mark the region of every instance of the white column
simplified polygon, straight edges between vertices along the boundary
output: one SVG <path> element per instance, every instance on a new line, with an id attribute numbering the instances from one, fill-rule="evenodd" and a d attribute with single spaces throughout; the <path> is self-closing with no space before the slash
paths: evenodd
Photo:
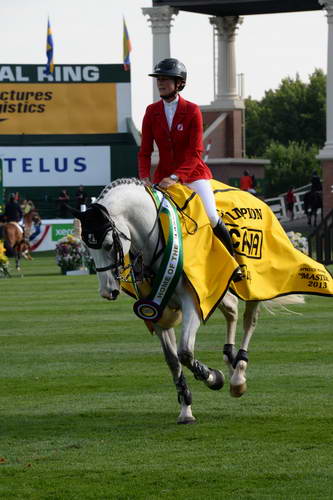
<path id="1" fill-rule="evenodd" d="M 149 15 L 148 22 L 150 21 L 153 35 L 153 60 L 152 69 L 159 61 L 170 57 L 170 38 L 171 24 L 174 16 L 178 14 L 178 10 L 169 6 L 162 6 L 160 7 L 142 8 L 143 15 Z M 156 101 L 160 99 L 157 89 L 155 81 L 153 81 L 153 100 Z"/>
<path id="2" fill-rule="evenodd" d="M 327 10 L 328 34 L 327 63 L 327 72 L 326 95 L 326 142 L 324 148 L 319 153 L 318 159 L 333 159 L 333 0 L 318 0 L 320 5 L 321 5 Z"/>
<path id="3" fill-rule="evenodd" d="M 228 16 L 224 17 L 213 17 L 209 18 L 210 22 L 213 26 L 215 35 L 217 38 L 217 93 L 214 97 L 213 105 L 226 109 L 244 109 L 244 103 L 237 91 L 236 80 L 236 64 L 235 45 L 236 31 L 239 25 L 243 23 L 243 18 L 238 16 Z"/>

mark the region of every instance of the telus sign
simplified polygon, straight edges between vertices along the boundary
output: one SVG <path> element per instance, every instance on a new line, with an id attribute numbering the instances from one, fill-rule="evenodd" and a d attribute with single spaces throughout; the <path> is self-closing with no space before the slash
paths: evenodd
<path id="1" fill-rule="evenodd" d="M 3 167 L 3 187 L 56 186 L 76 186 L 80 185 L 91 186 L 108 184 L 111 179 L 111 148 L 107 146 L 32 147 L 24 146 L 20 147 L 0 147 L 0 155 Z"/>

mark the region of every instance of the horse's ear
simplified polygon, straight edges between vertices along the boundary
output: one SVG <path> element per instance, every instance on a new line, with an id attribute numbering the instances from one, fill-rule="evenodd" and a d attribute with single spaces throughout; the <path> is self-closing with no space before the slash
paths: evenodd
<path id="1" fill-rule="evenodd" d="M 66 205 L 67 208 L 72 215 L 76 218 L 81 219 L 82 216 L 84 214 L 79 210 L 75 208 L 70 206 L 71 205 Z"/>

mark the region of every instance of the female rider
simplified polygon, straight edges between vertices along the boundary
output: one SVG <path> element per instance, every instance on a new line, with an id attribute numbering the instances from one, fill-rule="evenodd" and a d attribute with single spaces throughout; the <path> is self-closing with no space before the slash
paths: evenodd
<path id="1" fill-rule="evenodd" d="M 212 177 L 211 171 L 202 159 L 203 145 L 203 125 L 201 111 L 197 105 L 186 100 L 179 96 L 179 92 L 185 88 L 187 73 L 185 65 L 176 59 L 170 58 L 163 60 L 156 65 L 153 73 L 148 76 L 156 78 L 161 100 L 152 104 L 147 107 L 142 126 L 142 140 L 139 155 L 139 176 L 145 183 L 150 183 L 151 155 L 153 151 L 153 143 L 156 142 L 159 152 L 159 162 L 151 180 L 165 190 L 179 181 L 198 194 L 202 201 L 214 233 L 226 247 L 231 255 L 234 256 L 234 251 L 230 235 L 223 221 L 219 216 L 216 208 L 216 204 L 210 181 Z M 242 272 L 238 266 L 233 276 L 234 281 L 242 280 Z"/>

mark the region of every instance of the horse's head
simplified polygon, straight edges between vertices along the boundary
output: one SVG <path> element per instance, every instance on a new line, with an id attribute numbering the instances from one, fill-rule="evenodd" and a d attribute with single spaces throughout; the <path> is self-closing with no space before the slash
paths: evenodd
<path id="1" fill-rule="evenodd" d="M 109 300 L 115 300 L 119 294 L 120 290 L 120 283 L 119 276 L 124 266 L 124 257 L 129 251 L 131 242 L 128 228 L 122 221 L 117 219 L 117 225 L 111 218 L 106 208 L 102 205 L 95 203 L 85 212 L 72 211 L 74 216 L 80 219 L 82 228 L 82 239 L 87 246 L 94 261 L 100 284 L 100 295 Z"/>
<path id="2" fill-rule="evenodd" d="M 32 215 L 32 221 L 34 224 L 38 224 L 41 223 L 41 218 L 38 212 L 34 209 L 33 208 Z"/>

